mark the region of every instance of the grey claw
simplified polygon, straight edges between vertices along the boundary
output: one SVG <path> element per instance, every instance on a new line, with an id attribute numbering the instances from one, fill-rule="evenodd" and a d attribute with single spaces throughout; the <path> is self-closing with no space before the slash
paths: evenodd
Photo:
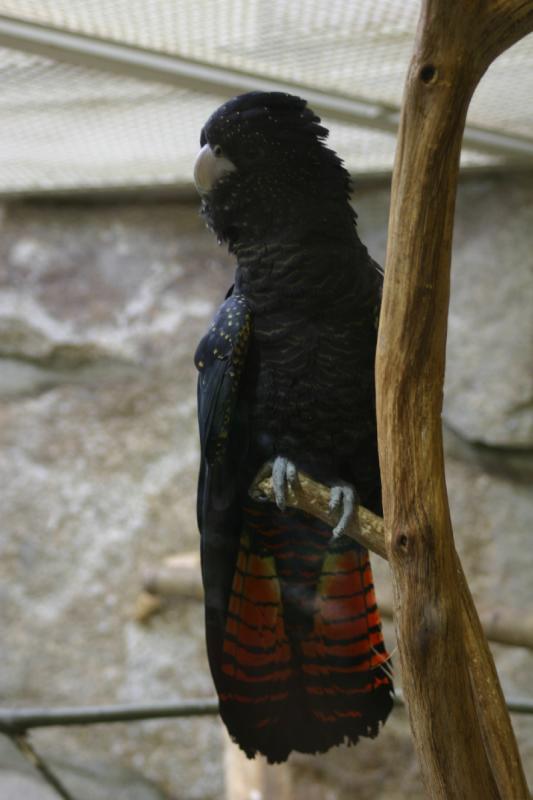
<path id="1" fill-rule="evenodd" d="M 272 481 L 275 500 L 278 507 L 283 512 L 286 507 L 286 486 L 287 482 L 291 487 L 296 483 L 297 471 L 295 465 L 286 458 L 281 456 L 275 458 L 272 468 Z"/>
<path id="2" fill-rule="evenodd" d="M 335 486 L 331 488 L 329 503 L 329 509 L 332 513 L 338 506 L 341 500 L 342 494 L 342 490 L 340 486 Z"/>
<path id="3" fill-rule="evenodd" d="M 272 469 L 272 478 L 273 488 L 276 504 L 281 511 L 285 510 L 285 483 L 287 467 L 287 459 L 278 455 L 274 461 Z"/>
<path id="4" fill-rule="evenodd" d="M 297 470 L 295 464 L 292 462 L 287 460 L 286 474 L 286 478 L 287 482 L 292 489 L 295 486 L 297 481 Z"/>
<path id="5" fill-rule="evenodd" d="M 329 506 L 331 511 L 335 510 L 340 505 L 342 510 L 341 518 L 333 530 L 333 537 L 336 538 L 342 535 L 353 515 L 358 499 L 354 488 L 347 484 L 341 484 L 331 488 Z"/>

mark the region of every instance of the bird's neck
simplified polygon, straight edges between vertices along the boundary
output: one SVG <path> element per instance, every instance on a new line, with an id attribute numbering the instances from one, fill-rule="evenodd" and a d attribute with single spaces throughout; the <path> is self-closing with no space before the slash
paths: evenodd
<path id="1" fill-rule="evenodd" d="M 275 202 L 261 208 L 260 200 L 251 204 L 248 212 L 240 215 L 240 225 L 235 228 L 235 238 L 229 242 L 231 250 L 238 255 L 240 249 L 259 242 L 278 243 L 285 247 L 292 246 L 300 247 L 311 241 L 316 242 L 329 240 L 334 243 L 352 244 L 357 238 L 354 212 L 347 200 L 340 197 L 337 202 L 321 200 L 318 196 L 303 198 L 286 195 Z"/>
<path id="2" fill-rule="evenodd" d="M 279 184 L 269 184 L 267 177 L 263 183 L 256 178 L 230 175 L 226 181 L 222 181 L 202 203 L 202 214 L 220 241 L 228 244 L 229 250 L 237 255 L 253 246 L 265 244 L 301 247 L 307 240 L 341 242 L 348 246 L 359 242 L 356 231 L 356 215 L 349 201 L 347 193 L 348 182 L 341 172 L 334 181 L 327 176 L 318 175 L 313 182 L 287 180 Z"/>

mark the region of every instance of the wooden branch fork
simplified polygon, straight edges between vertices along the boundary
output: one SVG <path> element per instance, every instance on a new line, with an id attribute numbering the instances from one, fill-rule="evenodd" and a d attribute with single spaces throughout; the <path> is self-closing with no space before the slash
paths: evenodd
<path id="1" fill-rule="evenodd" d="M 386 270 L 376 365 L 378 431 L 383 490 L 386 547 L 392 574 L 395 617 L 404 688 L 414 739 L 429 797 L 444 800 L 525 800 L 529 795 L 515 739 L 494 665 L 454 547 L 444 475 L 441 418 L 453 222 L 462 135 L 469 103 L 478 82 L 494 58 L 533 29 L 533 0 L 423 0 L 414 51 L 407 77 L 393 177 Z"/>

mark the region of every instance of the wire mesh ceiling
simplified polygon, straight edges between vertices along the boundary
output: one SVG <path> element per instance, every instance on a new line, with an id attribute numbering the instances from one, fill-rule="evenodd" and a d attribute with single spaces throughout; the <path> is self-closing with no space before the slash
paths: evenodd
<path id="1" fill-rule="evenodd" d="M 51 30 L 73 33 L 87 41 L 117 43 L 131 60 L 161 54 L 195 65 L 205 65 L 243 77 L 253 86 L 254 76 L 276 88 L 281 84 L 295 85 L 303 96 L 310 92 L 374 105 L 378 112 L 363 125 L 360 119 L 321 114 L 331 131 L 331 145 L 338 150 L 354 173 L 386 173 L 392 168 L 395 140 L 392 124 L 387 131 L 379 122 L 380 113 L 394 115 L 399 107 L 419 10 L 419 0 L 212 0 L 0 0 L 0 76 L 3 90 L 0 97 L 0 192 L 65 191 L 128 187 L 189 186 L 200 127 L 212 110 L 234 92 L 224 91 L 219 80 L 200 88 L 177 76 L 173 82 L 142 78 L 133 70 L 110 71 L 109 64 L 63 56 L 60 48 L 45 54 L 28 40 L 21 43 L 2 37 L 2 26 L 18 19 L 42 36 Z M 529 159 L 533 162 L 533 36 L 529 36 L 501 57 L 484 78 L 474 98 L 468 120 L 470 126 L 502 136 L 529 149 Z M 479 147 L 469 141 L 463 152 L 463 166 L 491 166 L 508 162 L 509 151 Z"/>

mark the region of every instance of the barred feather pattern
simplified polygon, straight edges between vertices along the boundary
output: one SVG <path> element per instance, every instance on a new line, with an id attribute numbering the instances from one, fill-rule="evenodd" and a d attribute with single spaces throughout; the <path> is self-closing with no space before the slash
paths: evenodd
<path id="1" fill-rule="evenodd" d="M 228 607 L 218 688 L 221 713 L 230 733 L 251 758 L 258 750 L 272 762 L 284 761 L 291 751 L 322 752 L 344 741 L 355 744 L 360 736 L 375 737 L 392 706 L 392 682 L 387 664 L 389 657 L 384 646 L 367 551 L 346 537 L 332 539 L 331 527 L 297 510 L 279 511 L 268 505 L 250 502 L 243 510 L 243 530 Z"/>

